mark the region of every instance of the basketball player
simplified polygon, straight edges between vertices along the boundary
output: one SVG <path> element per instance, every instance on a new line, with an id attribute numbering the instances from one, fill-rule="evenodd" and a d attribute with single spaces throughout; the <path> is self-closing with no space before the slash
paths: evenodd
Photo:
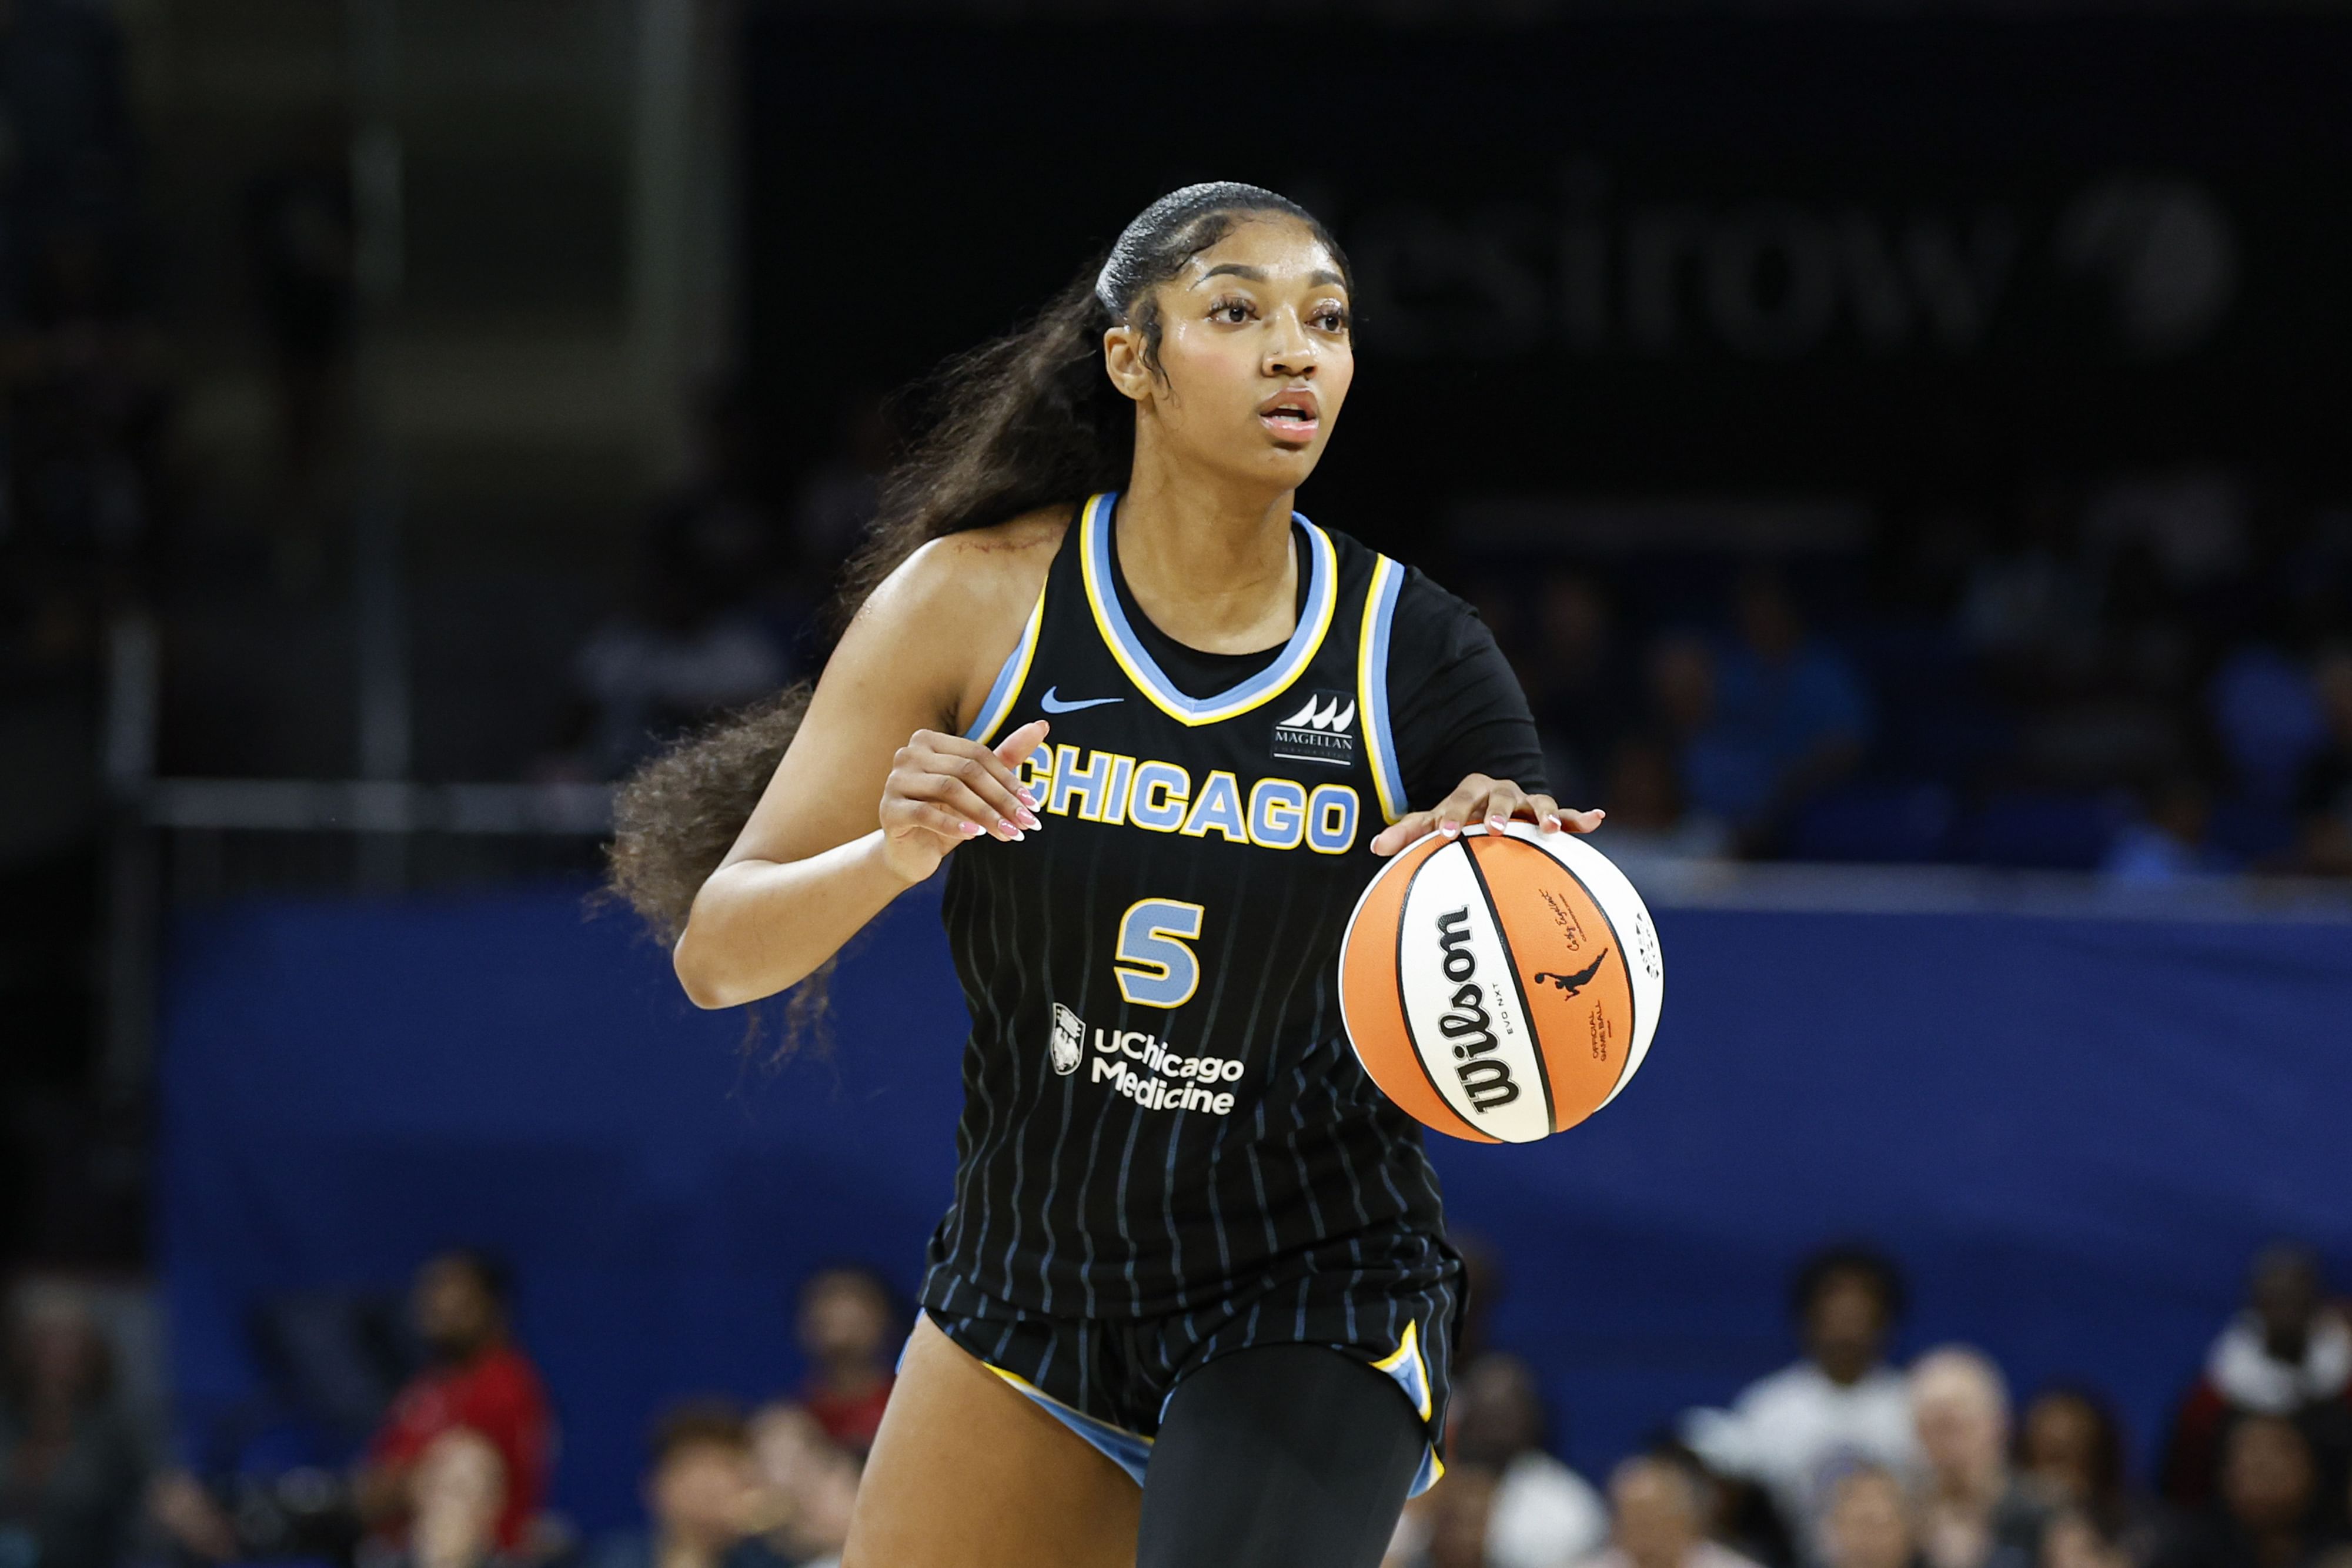
<path id="1" fill-rule="evenodd" d="M 1378 862 L 1425 832 L 1523 817 L 1551 831 L 1598 825 L 1544 795 L 1528 707 L 1484 626 L 1428 580 L 1292 511 L 1350 389 L 1349 264 L 1317 220 L 1269 191 L 1219 183 L 1179 190 L 1137 217 L 1110 253 L 1024 331 L 951 367 L 946 418 L 890 485 L 853 594 L 859 605 L 814 691 L 656 764 L 625 797 L 617 877 L 658 925 L 704 869 L 692 845 L 716 821 L 741 830 L 696 894 L 673 956 L 688 994 L 710 1008 L 762 998 L 810 977 L 900 892 L 949 865 L 943 916 L 971 1019 L 955 1202 L 930 1240 L 918 1321 L 866 1470 L 845 1561 L 848 1568 L 1313 1567 L 1377 1563 L 1404 1497 L 1433 1479 L 1462 1278 L 1416 1126 L 1372 1089 L 1344 1040 L 1332 973 L 1345 923 Z M 726 792 L 790 739 L 746 823 Z"/>

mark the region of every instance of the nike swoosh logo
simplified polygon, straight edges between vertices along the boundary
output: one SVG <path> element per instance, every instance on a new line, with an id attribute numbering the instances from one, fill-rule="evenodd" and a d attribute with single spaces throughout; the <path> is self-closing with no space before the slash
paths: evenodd
<path id="1" fill-rule="evenodd" d="M 1057 696 L 1057 687 L 1050 687 L 1040 700 L 1040 706 L 1047 714 L 1058 714 L 1076 711 L 1096 706 L 1122 702 L 1122 697 L 1115 696 L 1071 701 L 1061 700 Z"/>

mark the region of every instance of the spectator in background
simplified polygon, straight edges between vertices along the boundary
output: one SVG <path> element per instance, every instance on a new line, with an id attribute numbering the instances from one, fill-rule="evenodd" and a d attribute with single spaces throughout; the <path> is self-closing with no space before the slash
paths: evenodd
<path id="1" fill-rule="evenodd" d="M 2300 859 L 2304 869 L 2318 874 L 2352 875 L 2352 647 L 2336 646 L 2324 653 L 2315 664 L 2314 681 L 2326 729 L 2319 745 L 2305 760 L 2295 784 L 2294 803 L 2299 821 Z"/>
<path id="2" fill-rule="evenodd" d="M 833 1442 L 862 1459 L 873 1446 L 894 1381 L 890 1350 L 903 1334 L 889 1287 L 877 1271 L 862 1266 L 836 1266 L 815 1274 L 802 1288 L 797 1323 L 798 1342 L 811 1366 L 799 1400 Z"/>
<path id="3" fill-rule="evenodd" d="M 1555 788 L 1588 799 L 1600 788 L 1608 759 L 1636 720 L 1637 678 L 1616 632 L 1616 614 L 1600 585 L 1583 574 L 1554 572 L 1542 582 L 1537 607 L 1534 657 L 1524 662 L 1524 684 L 1542 737 L 1549 776 Z"/>
<path id="4" fill-rule="evenodd" d="M 1972 1348 L 1948 1345 L 1920 1357 L 1911 1371 L 1911 1398 L 1918 1444 L 1926 1464 L 1919 1522 L 1921 1553 L 1928 1568 L 2036 1568 L 2048 1510 L 2010 1469 L 2011 1406 L 2005 1378 L 1989 1358 Z"/>
<path id="5" fill-rule="evenodd" d="M 1478 1489 L 1488 1503 L 1480 1531 L 1487 1568 L 1565 1568 L 1596 1552 L 1608 1538 L 1608 1512 L 1594 1488 L 1547 1450 L 1547 1416 L 1532 1370 L 1516 1356 L 1490 1352 L 1465 1364 L 1456 1375 L 1449 1418 L 1448 1473 L 1401 1520 L 1390 1552 L 1391 1560 L 1435 1562 L 1437 1520 L 1463 1505 L 1449 1492 L 1464 1467 L 1485 1479 Z"/>
<path id="6" fill-rule="evenodd" d="M 1917 1534 L 1906 1490 L 1892 1470 L 1866 1462 L 1844 1472 L 1829 1485 L 1819 1532 L 1819 1561 L 1822 1568 L 1921 1568 Z"/>
<path id="7" fill-rule="evenodd" d="M 399 1568 L 493 1568 L 517 1560 L 501 1544 L 499 1524 L 507 1504 L 506 1467 L 497 1448 L 478 1433 L 461 1427 L 445 1431 L 428 1443 L 406 1475 L 409 1539 L 405 1552 L 395 1561 Z"/>
<path id="8" fill-rule="evenodd" d="M 2212 805 L 2205 784 L 2192 774 L 2173 771 L 2140 793 L 2138 816 L 2121 831 L 2103 859 L 2102 873 L 2113 883 L 2128 886 L 2159 886 L 2188 877 L 2215 874 L 2236 869 L 2234 861 L 2207 841 Z"/>
<path id="9" fill-rule="evenodd" d="M 2341 1471 L 2352 1416 L 2352 1328 L 2327 1301 L 2319 1260 L 2307 1248 L 2278 1244 L 2258 1257 L 2250 1279 L 2247 1307 L 2215 1339 L 2202 1375 L 2176 1415 L 2165 1470 L 2166 1495 L 2184 1508 L 2199 1508 L 2213 1496 L 2223 1436 L 2233 1419 L 2260 1415 L 2296 1422 L 2317 1448 L 2327 1475 Z"/>
<path id="10" fill-rule="evenodd" d="M 812 1568 L 835 1563 L 845 1543 L 859 1479 L 858 1462 L 831 1441 L 809 1411 L 795 1404 L 779 1400 L 761 1408 L 750 1423 L 752 1449 L 763 1491 L 762 1535 L 772 1551 L 786 1560 Z"/>
<path id="11" fill-rule="evenodd" d="M 1707 1536 L 1710 1504 L 1707 1481 L 1688 1464 L 1666 1456 L 1641 1455 L 1622 1462 L 1610 1477 L 1609 1494 L 1612 1523 L 1610 1547 L 1591 1560 L 1591 1568 L 1757 1568 L 1751 1561 Z"/>
<path id="12" fill-rule="evenodd" d="M 587 1568 L 774 1568 L 782 1562 L 754 1532 L 764 1523 L 765 1504 L 750 1428 L 740 1411 L 723 1401 L 695 1401 L 674 1406 L 659 1418 L 651 1439 L 651 1463 L 644 1486 L 649 1529 L 607 1540 L 590 1556 Z"/>
<path id="13" fill-rule="evenodd" d="M 1494 1473 L 1496 1483 L 1487 1532 L 1487 1556 L 1492 1568 L 1552 1568 L 1579 1561 L 1599 1548 L 1607 1537 L 1607 1513 L 1596 1490 L 1548 1449 L 1549 1425 L 1533 1370 L 1517 1356 L 1491 1352 L 1464 1368 L 1454 1382 L 1451 1451 L 1456 1458 Z"/>
<path id="14" fill-rule="evenodd" d="M 428 1260 L 418 1271 L 410 1300 L 414 1325 L 430 1357 L 429 1364 L 399 1392 L 354 1480 L 354 1499 L 363 1522 L 395 1539 L 407 1531 L 410 1475 L 436 1439 L 452 1430 L 466 1429 L 484 1439 L 499 1457 L 502 1473 L 501 1502 L 495 1534 L 501 1552 L 522 1551 L 547 1492 L 553 1455 L 553 1423 L 540 1376 L 509 1336 L 508 1280 L 502 1266 L 478 1252 L 455 1249 Z"/>
<path id="15" fill-rule="evenodd" d="M 2062 486 L 2042 485 L 2026 496 L 2003 529 L 1996 549 L 1980 555 L 1973 564 L 1957 613 L 1957 629 L 1964 640 L 2016 681 L 2050 667 L 2078 668 L 2088 661 L 2098 597 L 2096 586 L 2083 570 L 2071 536 L 2079 502 Z"/>
<path id="16" fill-rule="evenodd" d="M 2021 1423 L 2018 1468 L 2053 1502 L 2093 1528 L 2102 1544 L 2118 1544 L 2134 1562 L 2151 1562 L 2163 1542 L 2165 1521 L 2154 1500 L 2131 1490 L 2126 1479 L 2122 1426 L 2104 1398 L 2089 1389 L 2063 1385 L 2046 1389 L 2030 1404 Z M 2045 1538 L 2045 1557 L 2053 1554 Z"/>
<path id="17" fill-rule="evenodd" d="M 1744 578 L 1736 595 L 1737 640 L 1717 658 L 1713 674 L 1712 718 L 1685 747 L 1684 768 L 1689 797 L 1696 805 L 1733 823 L 1751 842 L 1768 840 L 1790 810 L 1850 771 L 1861 758 L 1871 730 L 1866 691 L 1845 658 L 1809 632 L 1780 577 L 1761 571 Z"/>
<path id="18" fill-rule="evenodd" d="M 1614 757 L 1608 788 L 1601 801 L 1609 812 L 1609 855 L 1639 886 L 1643 869 L 1662 863 L 1708 860 L 1727 855 L 1733 847 L 1728 827 L 1717 818 L 1686 810 L 1669 748 L 1652 737 L 1634 737 L 1620 743 Z"/>
<path id="19" fill-rule="evenodd" d="M 2222 1441 L 2217 1501 L 2184 1536 L 2179 1550 L 2165 1558 L 2165 1568 L 2307 1568 L 2326 1543 L 2316 1521 L 2321 1511 L 2318 1473 L 2311 1444 L 2297 1423 L 2282 1416 L 2252 1412 L 2234 1420 Z"/>
<path id="20" fill-rule="evenodd" d="M 2128 1552 L 2103 1531 L 2090 1515 L 2078 1508 L 2066 1507 L 2054 1513 L 2045 1531 L 2040 1568 L 2145 1568 L 2151 1559 Z"/>
<path id="21" fill-rule="evenodd" d="M 42 1286 L 22 1288 L 12 1304 L 0 1374 L 0 1562 L 49 1568 L 114 1568 L 125 1549 L 147 1479 L 148 1462 L 130 1418 L 114 1399 L 112 1356 L 86 1301 L 68 1287 Z"/>
<path id="22" fill-rule="evenodd" d="M 2282 649 L 2267 643 L 2251 643 L 2230 653 L 2212 675 L 2207 688 L 2208 716 L 2242 798 L 2257 806 L 2276 809 L 2290 803 L 2299 774 L 2312 754 L 2325 742 L 2326 728 L 2311 671 Z"/>
<path id="23" fill-rule="evenodd" d="M 1499 1479 L 1484 1466 L 1456 1460 L 1438 1484 L 1414 1501 L 1418 1506 L 1407 1518 L 1419 1526 L 1412 1541 L 1393 1542 L 1382 1568 L 1493 1568 L 1497 1560 L 1489 1550 Z"/>
<path id="24" fill-rule="evenodd" d="M 1806 1358 L 1750 1385 L 1727 1411 L 1696 1410 L 1685 1419 L 1685 1439 L 1717 1475 L 1762 1488 L 1801 1556 L 1817 1557 L 1823 1550 L 1819 1532 L 1832 1481 L 1859 1463 L 1908 1474 L 1916 1454 L 1908 1381 L 1885 1360 L 1887 1341 L 1903 1308 L 1902 1281 L 1891 1263 L 1864 1249 L 1837 1248 L 1817 1254 L 1798 1273 L 1792 1301 L 1805 1345 Z"/>
<path id="25" fill-rule="evenodd" d="M 684 729 L 773 693 L 788 682 L 814 595 L 793 585 L 778 525 L 751 486 L 750 452 L 759 444 L 751 406 L 737 390 L 722 386 L 708 392 L 698 406 L 696 472 L 654 507 L 643 538 L 636 603 L 599 626 L 574 654 L 574 674 L 584 708 L 576 722 L 583 731 L 572 752 L 542 765 L 542 774 L 616 778 Z"/>

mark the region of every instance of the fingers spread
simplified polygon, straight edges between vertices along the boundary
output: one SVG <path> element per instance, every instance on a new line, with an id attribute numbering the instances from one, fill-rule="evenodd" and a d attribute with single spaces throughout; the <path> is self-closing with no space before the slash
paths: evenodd
<path id="1" fill-rule="evenodd" d="M 1490 831 L 1501 832 L 1512 818 L 1527 813 L 1528 799 L 1513 781 L 1496 780 L 1488 784 L 1480 805 L 1484 821 Z"/>
<path id="2" fill-rule="evenodd" d="M 1449 837 L 1458 833 L 1465 824 L 1475 818 L 1494 781 L 1483 774 L 1471 774 L 1429 814 L 1434 818 L 1436 830 Z"/>
<path id="3" fill-rule="evenodd" d="M 1417 812 L 1400 819 L 1375 836 L 1369 847 L 1375 855 L 1385 856 L 1392 855 L 1431 831 L 1434 814 L 1431 812 Z"/>

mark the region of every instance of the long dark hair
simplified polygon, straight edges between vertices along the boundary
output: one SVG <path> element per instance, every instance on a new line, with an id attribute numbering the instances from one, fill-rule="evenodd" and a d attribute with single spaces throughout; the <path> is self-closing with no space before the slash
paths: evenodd
<path id="1" fill-rule="evenodd" d="M 880 581 L 926 542 L 1124 485 L 1133 463 L 1135 405 L 1110 382 L 1102 362 L 1102 333 L 1121 323 L 1142 329 L 1145 362 L 1157 374 L 1162 328 L 1152 289 L 1252 215 L 1276 214 L 1304 223 L 1353 283 L 1346 256 L 1322 224 L 1296 204 L 1256 185 L 1223 183 L 1192 185 L 1161 197 L 1130 223 L 1099 266 L 1090 266 L 1017 332 L 949 361 L 927 382 L 940 416 L 882 485 L 877 517 L 848 566 L 827 622 L 836 633 Z M 607 881 L 667 946 L 682 933 L 696 894 L 730 849 L 783 756 L 805 712 L 812 686 L 805 682 L 688 737 L 636 770 L 619 787 Z M 803 986 L 794 998 L 794 1023 L 822 1007 L 822 988 Z"/>

